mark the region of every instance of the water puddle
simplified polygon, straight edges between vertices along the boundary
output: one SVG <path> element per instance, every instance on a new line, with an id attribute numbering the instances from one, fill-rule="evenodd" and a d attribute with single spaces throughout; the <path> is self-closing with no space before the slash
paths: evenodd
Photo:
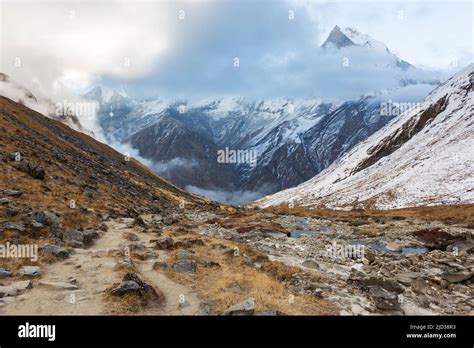
<path id="1" fill-rule="evenodd" d="M 387 254 L 395 256 L 402 256 L 412 254 L 421 254 L 425 253 L 429 251 L 429 249 L 422 247 L 402 247 L 401 251 L 397 251 L 399 252 L 388 250 L 385 246 L 384 241 L 378 242 L 370 242 L 363 240 L 354 240 L 349 243 L 352 244 L 360 244 L 368 246 L 370 249 L 378 251 L 384 254 Z"/>
<path id="2" fill-rule="evenodd" d="M 307 230 L 294 230 L 290 233 L 290 237 L 293 238 L 299 238 L 302 236 L 313 236 L 317 234 L 315 231 Z"/>

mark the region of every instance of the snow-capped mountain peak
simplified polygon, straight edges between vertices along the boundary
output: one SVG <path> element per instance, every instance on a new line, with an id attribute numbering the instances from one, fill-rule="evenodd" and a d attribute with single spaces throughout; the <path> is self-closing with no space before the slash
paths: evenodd
<path id="1" fill-rule="evenodd" d="M 361 32 L 354 28 L 347 27 L 341 31 L 348 39 L 354 43 L 354 45 L 370 48 L 382 51 L 390 52 L 386 45 L 380 41 L 373 38 L 368 35 Z"/>

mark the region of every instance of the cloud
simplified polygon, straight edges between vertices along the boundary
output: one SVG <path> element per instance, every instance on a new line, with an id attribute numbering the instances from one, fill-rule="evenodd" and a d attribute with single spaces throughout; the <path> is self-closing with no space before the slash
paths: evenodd
<path id="1" fill-rule="evenodd" d="M 264 194 L 260 192 L 241 190 L 234 191 L 214 190 L 203 189 L 192 185 L 188 185 L 185 189 L 191 193 L 199 195 L 204 196 L 210 199 L 221 203 L 226 204 L 238 205 L 247 203 L 255 200 L 260 198 L 264 196 Z"/>
<path id="2" fill-rule="evenodd" d="M 342 69 L 339 56 L 324 56 L 318 47 L 334 25 L 353 26 L 386 43 L 390 49 L 412 63 L 433 67 L 444 67 L 454 59 L 458 59 L 458 69 L 472 58 L 472 36 L 470 28 L 472 3 L 464 1 L 456 3 L 425 2 L 414 4 L 404 1 L 379 3 L 374 1 L 354 2 L 311 2 L 289 1 L 274 2 L 214 1 L 155 2 L 105 1 L 7 1 L 2 2 L 2 62 L 0 69 L 36 93 L 40 91 L 54 100 L 65 88 L 83 92 L 92 85 L 100 83 L 115 88 L 124 85 L 130 95 L 136 97 L 162 96 L 192 98 L 232 95 L 245 95 L 253 97 L 288 96 L 346 97 L 350 95 L 354 96 L 382 86 L 388 89 L 392 76 L 379 70 L 357 65 L 357 55 L 352 57 L 349 69 Z M 13 64 L 18 57 L 21 61 L 21 67 Z M 239 58 L 239 67 L 234 66 L 234 58 Z M 290 20 L 289 11 L 293 11 L 295 17 Z M 400 20 L 400 10 L 404 17 Z"/>
<path id="3" fill-rule="evenodd" d="M 190 160 L 178 157 L 166 162 L 154 162 L 152 166 L 151 167 L 155 172 L 161 175 L 163 175 L 177 169 L 189 169 L 198 166 L 198 163 L 194 160 Z"/>

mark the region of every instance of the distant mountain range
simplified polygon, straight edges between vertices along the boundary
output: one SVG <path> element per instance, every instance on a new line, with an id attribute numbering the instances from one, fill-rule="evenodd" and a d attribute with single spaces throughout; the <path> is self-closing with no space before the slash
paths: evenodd
<path id="1" fill-rule="evenodd" d="M 196 101 L 168 100 L 159 97 L 140 100 L 132 98 L 122 91 L 115 91 L 98 86 L 83 96 L 86 100 L 98 102 L 97 122 L 108 142 L 113 145 L 126 144 L 137 150 L 140 156 L 153 162 L 152 169 L 182 188 L 198 193 L 216 191 L 245 193 L 245 198 L 228 201 L 225 203 L 241 203 L 296 186 L 314 177 L 352 148 L 391 121 L 397 115 L 382 115 L 380 106 L 393 93 L 407 85 L 428 84 L 437 85 L 437 79 L 413 80 L 413 71 L 420 70 L 396 56 L 381 42 L 352 28 L 340 29 L 337 25 L 322 45 L 323 50 L 333 51 L 356 50 L 359 55 L 374 55 L 380 59 L 373 63 L 381 65 L 376 68 L 396 72 L 395 90 L 376 91 L 352 100 L 324 100 L 320 98 L 274 98 L 257 100 L 243 97 L 227 97 Z M 81 124 L 75 115 L 59 115 L 54 112 L 54 103 L 48 100 L 38 100 L 32 93 L 11 81 L 3 74 L 2 94 L 54 118 L 59 119 L 76 129 L 90 133 Z M 217 154 L 225 149 L 236 151 L 246 151 L 256 155 L 256 164 L 246 162 L 218 163 Z"/>
<path id="2" fill-rule="evenodd" d="M 394 117 L 380 115 L 380 104 L 385 97 L 382 92 L 364 96 L 356 100 L 345 101 L 323 100 L 319 98 L 307 99 L 281 98 L 260 100 L 238 97 L 219 98 L 195 102 L 166 100 L 159 98 L 137 101 L 120 92 L 106 94 L 100 87 L 96 87 L 83 97 L 100 102 L 99 122 L 109 140 L 128 143 L 142 156 L 156 163 L 154 169 L 179 186 L 197 192 L 201 189 L 230 191 L 239 190 L 253 192 L 253 199 L 295 186 L 313 177 L 354 146 L 382 127 Z M 341 29 L 336 26 L 322 45 L 324 49 L 343 49 L 351 45 L 362 52 L 382 54 L 386 69 L 398 69 L 402 78 L 407 70 L 417 68 L 393 55 L 384 44 L 351 28 Z M 248 163 L 225 164 L 216 162 L 217 152 L 224 148 L 253 151 L 257 154 L 257 166 L 252 166 Z M 419 83 L 400 78 L 400 88 L 408 83 Z"/>
<path id="3" fill-rule="evenodd" d="M 386 209 L 421 205 L 456 204 L 474 203 L 474 154 L 473 150 L 474 138 L 474 63 L 460 72 L 430 93 L 420 105 L 396 118 L 382 129 L 349 151 L 326 169 L 310 180 L 298 186 L 264 198 L 256 203 L 262 206 L 289 204 L 308 207 L 323 206 L 337 208 L 373 208 Z"/>

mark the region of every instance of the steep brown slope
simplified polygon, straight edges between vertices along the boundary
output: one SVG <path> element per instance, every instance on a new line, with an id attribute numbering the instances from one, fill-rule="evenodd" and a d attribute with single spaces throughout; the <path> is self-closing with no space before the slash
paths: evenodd
<path id="1" fill-rule="evenodd" d="M 0 213 L 0 222 L 15 221 L 27 224 L 27 215 L 39 211 L 56 211 L 61 223 L 67 228 L 99 221 L 103 215 L 134 216 L 140 213 L 160 212 L 165 215 L 179 208 L 181 202 L 188 206 L 197 204 L 203 208 L 212 207 L 199 198 L 179 189 L 153 173 L 137 161 L 128 158 L 109 147 L 82 133 L 73 130 L 59 122 L 48 118 L 6 98 L 0 97 L 0 198 L 3 198 Z M 19 191 L 16 195 L 7 190 Z"/>

